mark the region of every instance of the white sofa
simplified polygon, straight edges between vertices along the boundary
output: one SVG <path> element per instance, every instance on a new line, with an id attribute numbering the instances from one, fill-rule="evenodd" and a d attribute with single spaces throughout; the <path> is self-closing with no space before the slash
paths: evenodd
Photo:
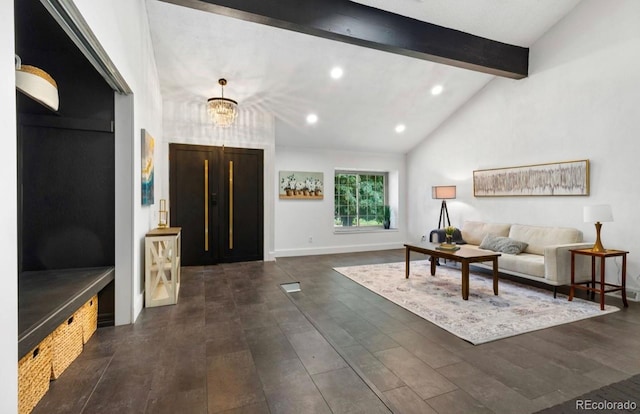
<path id="1" fill-rule="evenodd" d="M 472 248 L 479 248 L 486 236 L 491 235 L 527 243 L 526 249 L 518 254 L 502 254 L 498 261 L 500 272 L 513 275 L 548 284 L 553 287 L 555 297 L 558 286 L 569 285 L 571 276 L 571 258 L 570 249 L 591 247 L 593 243 L 584 243 L 582 232 L 574 228 L 537 226 L 514 224 L 491 223 L 476 221 L 465 221 L 461 229 L 462 239 Z M 583 281 L 585 275 L 590 275 L 590 262 L 582 256 L 576 256 L 576 276 Z M 482 267 L 491 268 L 487 264 L 477 264 Z"/>

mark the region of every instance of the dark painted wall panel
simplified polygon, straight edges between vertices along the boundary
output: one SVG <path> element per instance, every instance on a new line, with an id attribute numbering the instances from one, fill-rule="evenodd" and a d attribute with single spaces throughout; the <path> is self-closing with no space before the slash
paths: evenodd
<path id="1" fill-rule="evenodd" d="M 21 128 L 23 153 L 22 202 L 23 271 L 35 270 L 106 266 L 115 264 L 115 215 L 114 146 L 112 133 L 25 126 Z"/>
<path id="2" fill-rule="evenodd" d="M 15 17 L 16 52 L 24 64 L 36 66 L 50 74 L 55 80 L 59 89 L 60 109 L 54 112 L 19 92 L 16 92 L 18 119 L 17 155 L 18 163 L 18 262 L 20 271 L 109 266 L 115 265 L 115 165 L 114 136 L 111 127 L 114 117 L 114 92 L 86 59 L 38 0 L 15 0 Z M 114 323 L 114 284 L 110 283 L 99 295 L 99 318 L 101 326 Z"/>

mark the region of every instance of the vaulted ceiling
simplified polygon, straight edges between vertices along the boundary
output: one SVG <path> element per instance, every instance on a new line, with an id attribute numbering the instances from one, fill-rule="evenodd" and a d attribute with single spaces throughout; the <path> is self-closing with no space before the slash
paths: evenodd
<path id="1" fill-rule="evenodd" d="M 491 80 L 496 75 L 440 63 L 399 53 L 396 47 L 369 48 L 285 29 L 279 20 L 278 27 L 254 22 L 273 23 L 273 19 L 252 15 L 249 21 L 229 16 L 247 17 L 230 7 L 220 8 L 216 4 L 243 4 L 236 0 L 170 0 L 179 5 L 157 0 L 147 0 L 152 38 L 163 98 L 172 102 L 205 105 L 207 98 L 220 95 L 219 78 L 226 78 L 225 96 L 237 100 L 240 105 L 240 116 L 253 111 L 267 111 L 276 117 L 276 145 L 284 145 L 375 152 L 405 153 L 425 138 Z M 579 0 L 453 0 L 364 0 L 356 3 L 496 41 L 527 48 L 575 7 Z M 334 80 L 329 73 L 335 67 L 343 68 L 343 77 Z M 305 119 L 311 112 L 319 118 L 315 124 L 308 124 Z M 434 96 L 432 88 L 442 85 L 442 92 Z M 406 127 L 400 134 L 394 130 L 399 123 Z M 348 25 L 339 28 L 349 31 Z"/>

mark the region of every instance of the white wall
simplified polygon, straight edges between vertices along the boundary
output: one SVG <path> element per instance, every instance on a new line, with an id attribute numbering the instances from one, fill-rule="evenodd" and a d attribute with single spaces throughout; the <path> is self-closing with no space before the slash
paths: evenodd
<path id="1" fill-rule="evenodd" d="M 615 222 L 603 224 L 602 240 L 605 247 L 629 250 L 628 285 L 640 289 L 640 241 L 638 205 L 640 201 L 640 164 L 637 160 L 640 152 L 640 74 L 640 2 L 633 0 L 610 2 L 585 0 L 530 48 L 530 76 L 520 81 L 497 78 L 491 82 L 450 119 L 408 154 L 409 239 L 416 239 L 422 234 L 421 229 L 433 227 L 441 205 L 430 197 L 430 186 L 442 184 L 458 184 L 458 198 L 448 204 L 453 225 L 461 225 L 464 220 L 479 219 L 491 221 L 575 227 L 581 229 L 589 242 L 595 239 L 594 225 L 582 222 L 582 206 L 594 204 L 612 204 Z M 473 198 L 472 170 L 572 160 L 589 159 L 591 164 L 590 197 L 517 197 Z M 619 269 L 618 262 L 607 274 L 613 276 Z"/>
<path id="2" fill-rule="evenodd" d="M 392 176 L 397 176 L 401 189 L 391 188 L 392 192 L 402 192 L 405 184 L 404 155 L 358 154 L 342 152 L 331 152 L 275 146 L 275 121 L 271 115 L 240 107 L 240 112 L 235 124 L 229 128 L 218 128 L 212 125 L 203 102 L 182 102 L 165 100 L 163 104 L 164 132 L 158 163 L 163 164 L 162 187 L 165 192 L 162 197 L 168 199 L 169 182 L 168 159 L 168 148 L 170 143 L 181 143 L 197 145 L 224 146 L 264 149 L 264 224 L 264 260 L 272 260 L 278 256 L 286 256 L 395 248 L 402 247 L 406 232 L 405 214 L 396 215 L 396 211 L 404 211 L 404 201 L 394 210 L 394 225 L 397 217 L 399 230 L 364 234 L 333 234 L 333 173 L 336 168 L 347 168 L 389 171 Z M 287 201 L 278 199 L 278 174 L 280 170 L 323 171 L 325 175 L 325 199 L 321 201 Z M 308 242 L 310 236 L 313 240 L 312 244 Z M 314 217 L 325 218 L 318 221 Z"/>
<path id="3" fill-rule="evenodd" d="M 134 322 L 143 305 L 143 268 L 144 264 L 143 249 L 144 235 L 157 225 L 157 201 L 164 192 L 161 180 L 156 180 L 155 195 L 156 205 L 141 207 L 141 129 L 145 129 L 159 142 L 163 140 L 162 119 L 162 101 L 144 0 L 74 0 L 77 6 L 110 58 L 133 92 L 133 97 L 116 97 L 116 113 L 122 116 L 117 120 L 116 143 L 116 325 Z M 156 163 L 155 176 L 162 176 L 166 164 Z M 133 119 L 127 120 L 122 118 L 133 109 Z M 156 159 L 160 156 L 156 146 Z"/>
<path id="4" fill-rule="evenodd" d="M 214 126 L 206 111 L 206 102 L 182 102 L 165 100 L 163 105 L 164 111 L 164 138 L 159 150 L 161 154 L 157 161 L 162 165 L 160 178 L 162 182 L 163 193 L 161 198 L 169 199 L 169 179 L 168 156 L 170 143 L 261 149 L 264 151 L 264 260 L 273 260 L 274 232 L 274 200 L 277 189 L 274 185 L 274 178 L 275 125 L 273 116 L 266 113 L 241 107 L 243 102 L 239 102 L 239 113 L 235 123 L 231 127 L 223 128 Z"/>
<path id="5" fill-rule="evenodd" d="M 16 148 L 16 98 L 14 64 L 14 9 L 12 0 L 1 0 L 0 5 L 0 109 L 0 135 L 3 149 L 0 153 L 0 192 L 3 196 L 3 200 L 0 204 L 0 248 L 5 258 L 2 269 L 2 289 L 0 289 L 0 329 L 2 333 L 0 337 L 0 371 L 2 375 L 2 387 L 0 387 L 0 413 L 17 413 L 17 345 L 18 339 L 17 308 L 18 287 L 17 278 L 17 196 L 16 185 L 17 181 Z"/>
<path id="6" fill-rule="evenodd" d="M 405 202 L 401 195 L 405 193 L 405 155 L 372 154 L 325 150 L 315 150 L 292 147 L 276 146 L 276 155 L 274 184 L 278 192 L 279 188 L 277 172 L 282 171 L 299 171 L 320 172 L 324 173 L 324 200 L 290 200 L 276 198 L 275 203 L 275 256 L 291 256 L 402 248 L 407 232 Z M 338 234 L 334 232 L 334 173 L 336 169 L 344 169 L 389 172 L 390 180 L 397 182 L 397 187 L 390 186 L 390 202 L 392 206 L 392 225 L 395 229 L 370 232 Z M 399 200 L 395 206 L 393 200 Z"/>

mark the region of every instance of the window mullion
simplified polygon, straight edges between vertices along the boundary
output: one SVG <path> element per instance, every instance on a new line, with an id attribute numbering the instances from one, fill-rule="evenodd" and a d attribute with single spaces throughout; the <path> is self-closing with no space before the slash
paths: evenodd
<path id="1" fill-rule="evenodd" d="M 359 211 L 360 213 L 360 175 L 356 174 L 356 219 L 357 227 L 360 227 L 360 216 Z"/>

